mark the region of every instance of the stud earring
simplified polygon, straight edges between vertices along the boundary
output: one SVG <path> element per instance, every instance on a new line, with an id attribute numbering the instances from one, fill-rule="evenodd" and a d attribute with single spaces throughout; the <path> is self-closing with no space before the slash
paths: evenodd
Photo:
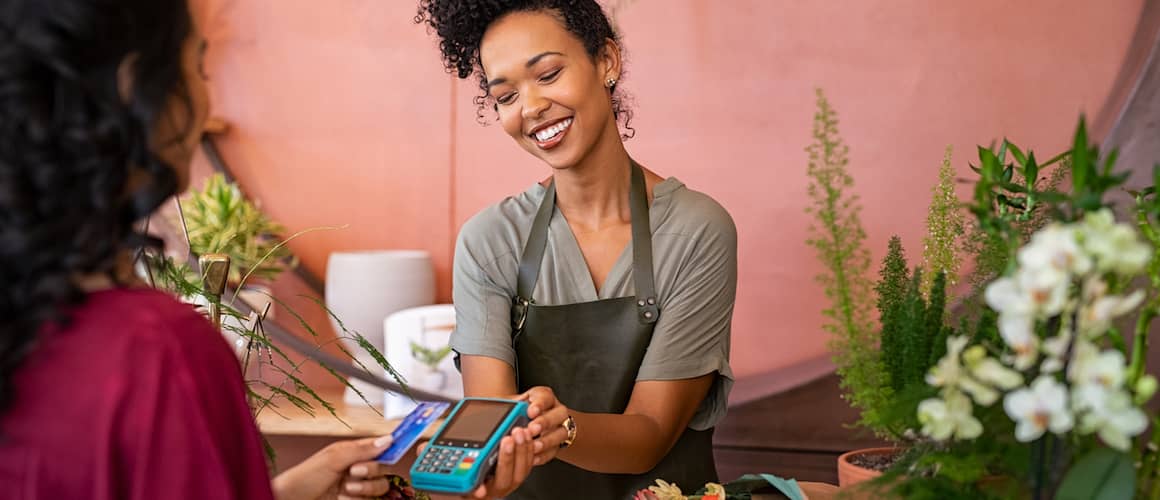
<path id="1" fill-rule="evenodd" d="M 614 78 L 610 78 L 606 80 L 606 85 L 609 89 L 614 88 L 618 81 Z"/>

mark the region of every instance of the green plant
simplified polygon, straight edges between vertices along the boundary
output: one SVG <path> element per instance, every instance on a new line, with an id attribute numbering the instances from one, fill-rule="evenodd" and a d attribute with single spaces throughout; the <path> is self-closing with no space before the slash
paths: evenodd
<path id="1" fill-rule="evenodd" d="M 964 218 L 962 205 L 955 191 L 955 172 L 951 162 L 953 147 L 948 145 L 938 173 L 938 182 L 932 189 L 932 199 L 928 210 L 927 225 L 927 233 L 924 239 L 923 266 L 927 271 L 922 282 L 922 293 L 929 294 L 934 285 L 935 277 L 941 273 L 946 281 L 946 287 L 956 286 L 961 265 L 961 255 L 959 251 L 960 241 L 964 234 Z"/>
<path id="2" fill-rule="evenodd" d="M 1145 413 L 1144 406 L 1156 390 L 1156 378 L 1146 373 L 1144 362 L 1150 325 L 1160 311 L 1160 204 L 1155 197 L 1160 180 L 1160 166 L 1154 169 L 1153 185 L 1136 192 L 1132 223 L 1117 223 L 1105 196 L 1127 180 L 1127 174 L 1114 171 L 1116 152 L 1101 156 L 1097 147 L 1089 142 L 1082 118 L 1070 149 L 1043 164 L 1007 140 L 996 148 L 980 148 L 972 211 L 977 229 L 987 236 L 999 277 L 980 286 L 986 304 L 971 334 L 948 336 L 945 353 L 926 375 L 927 388 L 938 393 L 914 405 L 921 436 L 880 482 L 906 498 L 1160 498 L 1160 420 Z M 1050 164 L 1071 174 L 1070 190 L 1043 189 L 1042 169 Z M 1130 346 L 1122 330 L 1134 323 L 1134 337 Z M 1046 185 L 1058 185 L 1063 176 L 1053 172 Z M 1150 440 L 1143 437 L 1150 419 L 1154 427 Z"/>
<path id="3" fill-rule="evenodd" d="M 406 383 L 376 347 L 360 333 L 350 330 L 319 298 L 303 295 L 299 296 L 314 303 L 339 325 L 335 339 L 324 339 L 296 308 L 269 293 L 267 310 L 244 315 L 232 301 L 208 292 L 204 276 L 194 272 L 189 263 L 179 262 L 167 255 L 144 252 L 143 257 L 148 277 L 155 288 L 168 291 L 188 302 L 217 307 L 223 318 L 221 330 L 238 338 L 244 346 L 241 363 L 245 375 L 250 364 L 256 362 L 258 377 L 245 379 L 246 390 L 255 418 L 265 410 L 285 417 L 279 404 L 285 402 L 312 416 L 321 408 L 346 426 L 334 406 L 301 378 L 301 369 L 310 359 L 295 361 L 266 333 L 265 319 L 270 305 L 275 304 L 292 317 L 298 326 L 312 337 L 319 349 L 335 346 L 361 369 L 371 372 L 340 340 L 349 339 L 371 355 L 379 369 L 386 370 L 406 391 Z M 215 174 L 209 178 L 204 189 L 179 203 L 185 235 L 190 244 L 192 259 L 204 252 L 230 255 L 229 284 L 240 288 L 250 276 L 259 276 L 270 279 L 286 268 L 279 262 L 294 262 L 285 245 L 290 241 L 312 231 L 338 229 L 333 227 L 309 228 L 281 240 L 282 227 L 271 221 L 243 196 L 236 185 L 225 182 L 224 177 Z M 327 372 L 356 394 L 371 408 L 378 411 L 350 381 L 325 363 L 316 362 Z M 282 377 L 280 381 L 272 383 L 260 375 L 266 369 Z M 273 461 L 274 451 L 264 439 L 268 458 Z"/>
<path id="4" fill-rule="evenodd" d="M 990 185 L 989 201 L 976 198 L 976 210 L 985 203 L 990 203 L 994 216 L 1005 220 L 1010 226 L 1010 231 L 998 231 L 991 227 L 984 227 L 985 222 L 976 216 L 967 226 L 962 242 L 962 253 L 971 257 L 975 265 L 965 281 L 971 286 L 965 302 L 968 314 L 973 316 L 980 313 L 982 289 L 993 279 L 1008 270 L 1015 247 L 1029 240 L 1031 235 L 1046 225 L 1051 219 L 1051 214 L 1034 196 L 1028 204 L 1020 193 L 1030 185 L 1033 190 L 1040 193 L 1058 192 L 1070 169 L 1070 160 L 1061 154 L 1045 164 L 1037 165 L 1033 172 L 1007 165 L 993 174 L 1006 182 Z M 994 147 L 979 150 L 980 159 L 989 155 L 1006 158 L 1008 149 L 1020 150 L 1006 139 L 997 151 Z M 971 166 L 974 173 L 981 174 L 981 166 Z M 1040 176 L 1047 167 L 1051 169 L 1046 177 Z M 1035 174 L 1030 180 L 1024 177 L 1027 173 Z M 1007 200 L 1014 200 L 1014 205 L 1007 205 Z M 976 197 L 980 195 L 976 186 Z"/>
<path id="5" fill-rule="evenodd" d="M 811 204 L 807 211 L 813 218 L 807 243 L 814 248 L 825 269 L 816 279 L 823 287 L 830 304 L 823 312 L 826 319 L 824 328 L 830 335 L 830 346 L 845 398 L 872 421 L 875 412 L 890 395 L 884 388 L 876 334 L 871 316 L 872 300 L 872 285 L 868 277 L 871 256 L 863 244 L 866 237 L 860 218 L 860 206 L 857 196 L 852 193 L 854 181 L 848 170 L 848 150 L 839 133 L 837 115 L 820 88 L 816 90 L 817 109 L 813 124 L 813 142 L 806 150 L 809 156 L 807 172 L 810 182 L 808 189 Z"/>
<path id="6" fill-rule="evenodd" d="M 449 345 L 433 348 L 428 348 L 415 342 L 410 342 L 412 357 L 432 370 L 437 369 L 438 365 L 453 351 Z"/>
<path id="7" fill-rule="evenodd" d="M 202 190 L 192 190 L 182 199 L 180 212 L 192 252 L 199 255 L 217 253 L 229 255 L 233 264 L 230 271 L 229 283 L 240 284 L 246 275 L 272 281 L 288 267 L 296 266 L 296 261 L 287 248 L 281 244 L 284 227 L 273 221 L 243 195 L 236 183 L 227 182 L 222 174 L 214 174 L 208 177 Z"/>
<path id="8" fill-rule="evenodd" d="M 936 355 L 938 342 L 944 342 L 952 330 L 945 323 L 946 291 L 946 274 L 941 272 L 937 273 L 929 293 L 925 294 L 921 289 L 924 273 L 921 267 L 910 273 L 900 238 L 894 235 L 890 241 L 875 289 L 877 295 L 881 326 L 880 346 L 882 365 L 886 373 L 884 392 L 890 396 L 883 400 L 883 406 L 870 414 L 864 414 L 864 424 L 895 441 L 902 441 L 908 429 L 914 426 L 913 412 L 899 410 L 915 393 L 926 394 L 921 390 L 926 372 L 941 355 Z"/>

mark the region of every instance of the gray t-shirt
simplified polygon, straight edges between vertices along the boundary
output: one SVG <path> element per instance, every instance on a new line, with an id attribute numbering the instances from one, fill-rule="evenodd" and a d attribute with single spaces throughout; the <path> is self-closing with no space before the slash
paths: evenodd
<path id="1" fill-rule="evenodd" d="M 636 380 L 678 380 L 719 372 L 718 378 L 689 425 L 699 431 L 712 427 L 724 416 L 733 377 L 728 361 L 737 272 L 736 228 L 728 212 L 709 196 L 687 188 L 673 177 L 656 184 L 649 217 L 653 241 L 655 277 L 660 315 Z M 519 261 L 545 188 L 537 184 L 482 211 L 464 224 L 457 239 L 453 270 L 453 296 L 457 325 L 449 343 L 459 354 L 490 356 L 514 365 L 515 354 L 511 339 L 510 310 L 515 294 Z M 549 224 L 548 240 L 533 297 L 538 305 L 562 305 L 635 295 L 633 280 L 631 243 L 622 253 L 597 294 L 581 250 L 563 215 L 557 208 Z"/>

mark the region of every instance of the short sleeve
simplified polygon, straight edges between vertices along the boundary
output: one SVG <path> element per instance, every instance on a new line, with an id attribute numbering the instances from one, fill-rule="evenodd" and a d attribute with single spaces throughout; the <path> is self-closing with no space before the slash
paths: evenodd
<path id="1" fill-rule="evenodd" d="M 660 315 L 636 380 L 675 380 L 693 378 L 716 372 L 720 375 L 689 426 L 697 429 L 706 429 L 713 426 L 725 413 L 728 393 L 732 384 L 732 374 L 729 364 L 729 354 L 732 316 L 736 294 L 737 272 L 737 243 L 736 230 L 730 215 L 714 202 L 700 205 L 695 214 L 700 223 L 683 236 L 692 242 L 687 257 L 680 260 L 680 266 L 669 293 L 660 295 Z"/>
<path id="2" fill-rule="evenodd" d="M 457 239 L 453 263 L 452 292 L 457 325 L 450 338 L 450 347 L 459 355 L 472 355 L 485 356 L 501 360 L 514 367 L 516 357 L 511 338 L 511 315 L 512 293 L 499 284 L 493 276 L 497 274 L 496 267 L 498 258 L 515 258 L 509 251 L 495 258 L 494 253 L 486 251 L 488 231 L 484 220 L 477 216 L 463 226 Z"/>
<path id="3" fill-rule="evenodd" d="M 134 379 L 126 386 L 122 408 L 125 414 L 116 441 L 121 483 L 117 497 L 132 499 L 269 499 L 273 498 L 261 440 L 247 402 L 243 378 L 236 358 L 220 334 L 198 314 L 191 310 L 179 317 L 160 320 L 161 335 L 141 336 L 133 349 L 139 352 Z"/>

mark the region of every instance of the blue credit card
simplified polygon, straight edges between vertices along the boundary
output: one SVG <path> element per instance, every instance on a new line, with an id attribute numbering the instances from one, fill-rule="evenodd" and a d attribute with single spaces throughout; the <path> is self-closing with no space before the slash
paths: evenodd
<path id="1" fill-rule="evenodd" d="M 396 429 L 391 434 L 393 441 L 389 448 L 377 457 L 376 461 L 392 465 L 400 461 L 406 453 L 419 439 L 429 426 L 444 414 L 450 406 L 450 403 L 442 402 L 420 402 L 416 408 L 407 415 Z"/>

